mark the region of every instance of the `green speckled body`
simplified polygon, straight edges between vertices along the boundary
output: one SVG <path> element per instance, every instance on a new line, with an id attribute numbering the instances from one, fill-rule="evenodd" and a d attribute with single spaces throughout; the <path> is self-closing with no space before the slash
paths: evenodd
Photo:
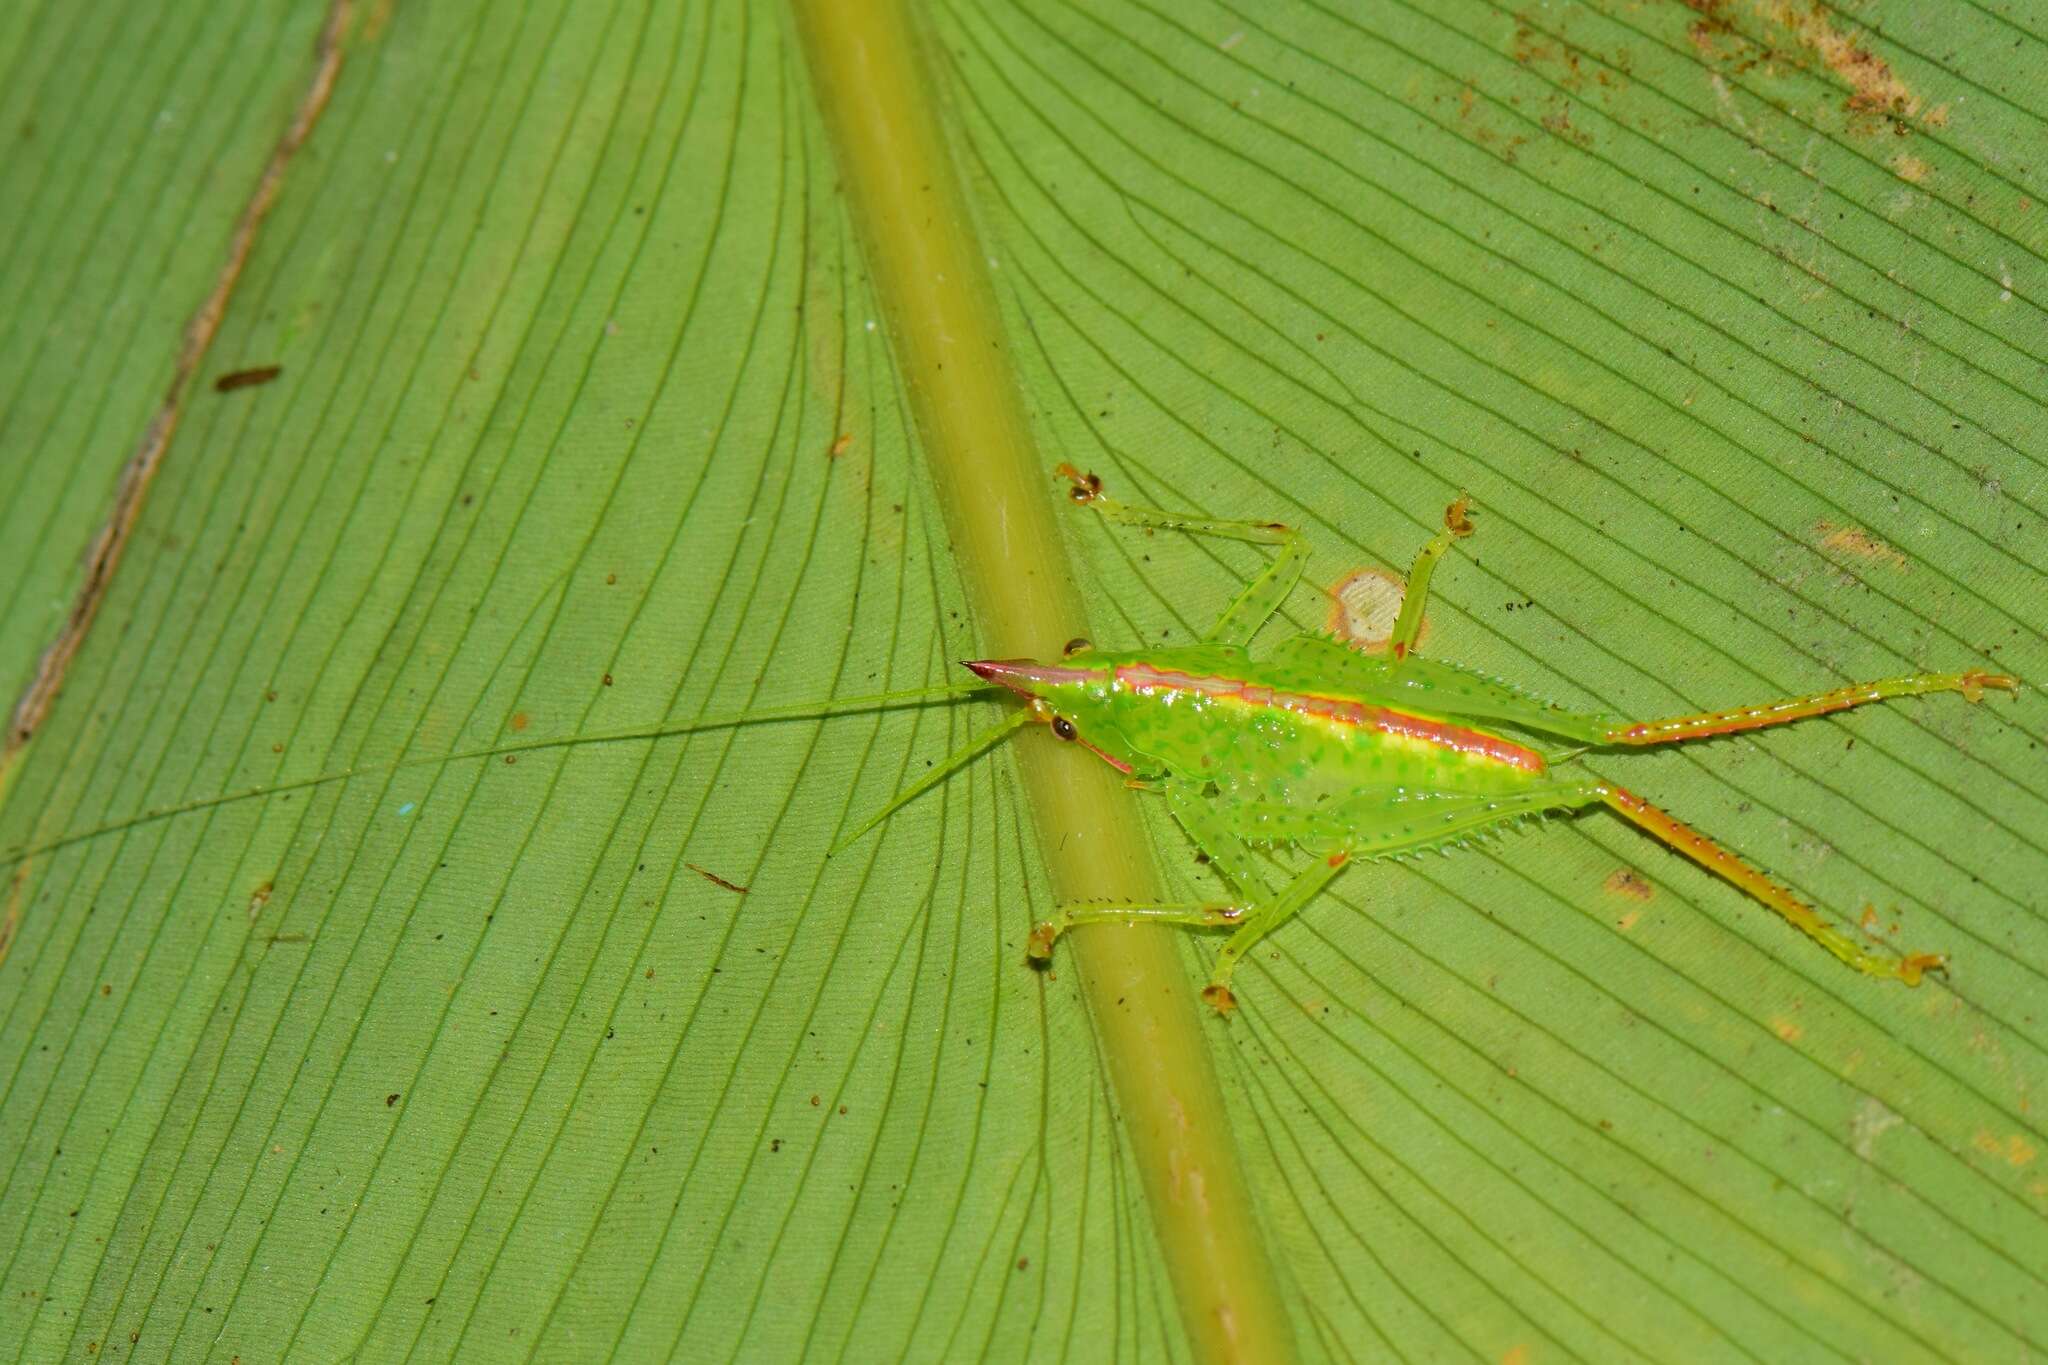
<path id="1" fill-rule="evenodd" d="M 1089 653 L 1047 670 L 1037 696 L 1052 712 L 1070 721 L 1077 738 L 1140 781 L 1188 780 L 1201 784 L 1218 824 L 1240 838 L 1367 854 L 1451 839 L 1504 817 L 1499 802 L 1551 785 L 1547 764 L 1537 751 L 1471 723 L 1491 709 L 1523 714 L 1543 704 L 1463 669 L 1413 658 L 1396 666 L 1319 637 L 1299 635 L 1260 660 L 1240 646 L 1205 644 L 1127 653 Z"/>

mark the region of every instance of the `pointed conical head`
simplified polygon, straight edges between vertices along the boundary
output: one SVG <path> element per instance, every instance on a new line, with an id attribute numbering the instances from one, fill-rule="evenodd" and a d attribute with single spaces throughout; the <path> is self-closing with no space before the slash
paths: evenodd
<path id="1" fill-rule="evenodd" d="M 1123 772 L 1133 772 L 1134 755 L 1117 722 L 1120 691 L 1112 661 L 1091 662 L 1081 657 L 1054 664 L 1025 659 L 963 661 L 963 665 L 978 676 L 1025 697 L 1038 720 L 1049 725 L 1059 739 L 1080 743 Z"/>

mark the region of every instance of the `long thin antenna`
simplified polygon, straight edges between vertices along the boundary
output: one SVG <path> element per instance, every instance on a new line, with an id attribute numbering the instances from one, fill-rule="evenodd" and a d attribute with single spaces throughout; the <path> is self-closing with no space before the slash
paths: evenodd
<path id="1" fill-rule="evenodd" d="M 754 724 L 793 721 L 957 699 L 997 689 L 992 684 L 976 679 L 929 688 L 913 689 L 708 716 L 629 729 L 517 741 L 445 753 L 421 755 L 343 769 L 303 778 L 265 784 L 152 808 L 113 821 L 0 851 L 0 868 L 10 866 L 76 844 L 160 820 L 205 811 L 241 801 L 301 791 L 329 783 L 416 767 L 590 745 L 643 741 Z"/>
<path id="2" fill-rule="evenodd" d="M 855 829 L 835 842 L 827 855 L 833 856 L 857 840 L 900 808 L 934 786 L 990 746 L 1035 718 L 1033 711 L 1020 706 L 1005 720 L 974 735 L 921 779 L 900 791 L 884 806 Z"/>

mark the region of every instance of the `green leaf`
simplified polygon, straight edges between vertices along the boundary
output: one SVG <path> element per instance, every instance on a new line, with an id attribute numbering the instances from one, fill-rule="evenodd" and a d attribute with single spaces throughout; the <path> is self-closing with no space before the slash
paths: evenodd
<path id="1" fill-rule="evenodd" d="M 1651 718 L 1926 668 L 2048 677 L 2043 492 L 2043 26 L 2023 11 L 1884 3 L 1170 6 L 1133 1 L 920 11 L 1040 444 L 1132 499 L 1305 525 L 1318 587 L 1366 565 L 1401 570 L 1460 490 L 1477 524 L 1436 575 L 1426 648 L 1574 705 Z M 981 762 L 834 859 L 825 848 L 997 710 L 970 703 L 409 767 L 125 827 L 6 867 L 0 1012 L 0 1351 L 28 1361 L 118 1351 L 149 1359 L 1182 1356 L 1190 1351 L 1071 963 L 1022 965 L 1047 878 L 1007 755 Z M 791 18 L 781 8 L 374 4 L 352 19 L 331 101 L 287 171 L 55 709 L 0 777 L 0 851 L 192 799 L 393 760 L 947 680 L 978 643 Z M 1991 1359 L 2041 1347 L 2048 1151 L 2032 1109 L 2043 1087 L 2048 713 L 2031 687 L 2016 699 L 1935 697 L 1595 765 L 1892 945 L 1951 954 L 1951 973 L 1914 991 L 1855 976 L 1761 908 L 1602 813 L 1548 823 L 1442 859 L 1352 869 L 1240 972 L 1238 1017 L 1205 1023 L 1298 1342 L 1309 1357 Z M 10 204 L 0 256 L 0 678 L 23 688 L 83 582 L 78 561 L 174 375 L 185 320 L 215 282 L 237 218 L 314 77 L 321 13 L 38 3 L 0 14 L 0 201 Z M 1260 561 L 1250 548 L 1151 536 L 1061 512 L 1100 643 L 1191 639 Z M 1206 894 L 1181 836 L 1147 810 L 1175 884 Z M 274 382 L 216 393 L 218 374 L 273 363 Z M 1330 600 L 1304 589 L 1291 628 L 1321 629 Z M 1195 980 L 1215 944 L 1185 936 Z"/>

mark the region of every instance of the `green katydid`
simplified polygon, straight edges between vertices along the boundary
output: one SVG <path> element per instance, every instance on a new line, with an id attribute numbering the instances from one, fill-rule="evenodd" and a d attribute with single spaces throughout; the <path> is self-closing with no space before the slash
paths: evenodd
<path id="1" fill-rule="evenodd" d="M 982 660 L 964 666 L 1026 699 L 1017 713 L 891 802 L 861 833 L 993 740 L 1027 722 L 1046 723 L 1060 739 L 1082 745 L 1126 775 L 1128 786 L 1158 796 L 1236 898 L 1219 902 L 1061 905 L 1031 933 L 1030 956 L 1048 961 L 1057 935 L 1078 924 L 1142 920 L 1234 930 L 1219 952 L 1203 998 L 1226 1015 L 1234 1006 L 1232 971 L 1254 945 L 1314 899 L 1353 858 L 1382 858 L 1444 847 L 1524 817 L 1603 805 L 1771 908 L 1852 968 L 1912 985 L 1946 961 L 1936 954 L 1877 955 L 1831 926 L 1786 887 L 1630 791 L 1588 775 L 1559 775 L 1554 769 L 1592 748 L 1655 744 L 1761 728 L 1894 697 L 1955 690 L 1974 702 L 1988 688 L 2017 689 L 2015 679 L 1981 671 L 1905 676 L 1747 707 L 1640 722 L 1568 711 L 1481 675 L 1415 654 L 1430 576 L 1454 540 L 1472 531 L 1462 497 L 1414 562 L 1386 656 L 1369 656 L 1327 637 L 1297 634 L 1256 658 L 1248 646 L 1303 576 L 1308 544 L 1298 530 L 1276 523 L 1213 519 L 1118 503 L 1102 496 L 1100 480 L 1062 466 L 1072 499 L 1119 523 L 1276 545 L 1275 559 L 1235 597 L 1200 644 L 1120 652 L 1076 648 L 1060 661 Z M 1284 887 L 1274 891 L 1252 858 L 1253 844 L 1291 845 L 1311 856 Z M 1576 748 L 1547 754 L 1495 729 L 1500 726 L 1571 741 Z"/>
<path id="2" fill-rule="evenodd" d="M 1005 688 L 1024 700 L 1003 722 L 979 733 L 833 846 L 836 853 L 998 741 L 1029 723 L 1041 723 L 1122 771 L 1132 789 L 1158 795 L 1234 898 L 1216 902 L 1063 904 L 1030 932 L 1029 958 L 1047 962 L 1060 933 L 1082 923 L 1148 921 L 1234 930 L 1219 952 L 1203 999 L 1227 1015 L 1234 968 L 1257 942 L 1308 904 L 1355 858 L 1383 858 L 1447 847 L 1521 818 L 1603 805 L 1763 903 L 1857 971 L 1914 985 L 1946 962 L 1939 954 L 1876 954 L 1825 922 L 1813 908 L 1731 851 L 1612 782 L 1556 771 L 1591 748 L 1657 744 L 1766 727 L 1895 697 L 1954 690 L 1974 702 L 1989 688 L 2018 690 L 2014 678 L 1982 671 L 1910 675 L 1747 707 L 1640 722 L 1570 711 L 1453 664 L 1421 658 L 1415 651 L 1431 574 L 1452 543 L 1472 530 L 1461 497 L 1414 561 L 1386 655 L 1373 657 L 1323 635 L 1295 635 L 1255 659 L 1249 645 L 1303 576 L 1308 543 L 1298 530 L 1278 523 L 1214 519 L 1119 503 L 1102 495 L 1100 480 L 1060 466 L 1071 498 L 1118 523 L 1278 546 L 1273 561 L 1238 593 L 1200 643 L 1112 653 L 1075 641 L 1060 661 L 968 660 L 974 680 L 943 687 L 779 707 L 627 730 L 519 742 L 364 766 L 155 808 L 121 820 L 0 852 L 0 868 L 138 824 L 394 769 L 921 704 Z M 1309 860 L 1276 892 L 1254 862 L 1251 845 L 1292 845 Z M 1493 727 L 1566 740 L 1575 747 L 1546 753 Z"/>

